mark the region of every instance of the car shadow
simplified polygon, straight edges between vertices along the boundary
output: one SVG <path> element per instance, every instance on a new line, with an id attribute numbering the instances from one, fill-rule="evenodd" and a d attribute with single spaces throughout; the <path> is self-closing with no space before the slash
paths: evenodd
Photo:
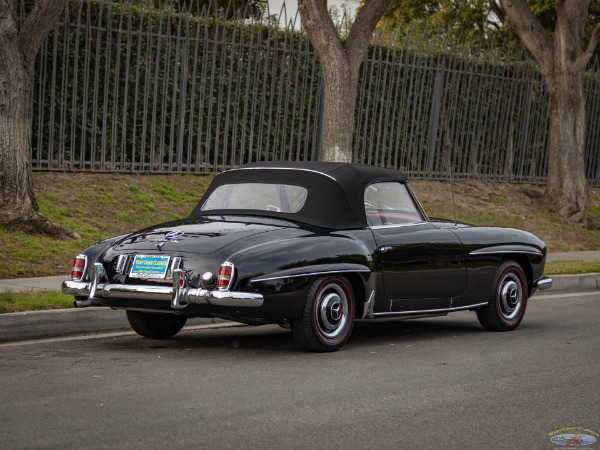
<path id="1" fill-rule="evenodd" d="M 172 339 L 164 340 L 149 339 L 137 336 L 115 344 L 122 348 L 145 350 L 154 350 L 195 351 L 200 350 L 221 352 L 225 350 L 258 354 L 305 353 L 295 344 L 290 330 L 276 325 L 248 326 L 240 324 L 239 326 L 228 325 L 224 327 L 185 329 Z M 384 320 L 360 320 L 356 322 L 350 339 L 344 348 L 361 348 L 378 345 L 399 344 L 407 342 L 415 343 L 462 336 L 476 335 L 487 333 L 479 324 L 476 318 L 469 314 L 462 317 L 446 317 L 411 320 L 390 319 Z"/>

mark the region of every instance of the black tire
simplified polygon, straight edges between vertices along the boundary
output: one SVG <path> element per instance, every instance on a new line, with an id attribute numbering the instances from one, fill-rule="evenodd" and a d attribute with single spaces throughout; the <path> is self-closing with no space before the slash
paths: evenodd
<path id="1" fill-rule="evenodd" d="M 486 330 L 495 331 L 508 331 L 513 330 L 518 327 L 522 320 L 526 309 L 528 297 L 528 288 L 525 275 L 520 265 L 516 262 L 512 260 L 505 260 L 498 268 L 495 277 L 490 302 L 484 307 L 476 310 L 477 316 L 481 324 Z"/>
<path id="2" fill-rule="evenodd" d="M 140 335 L 148 338 L 157 339 L 167 339 L 173 337 L 180 331 L 187 321 L 187 317 L 170 314 L 158 314 L 146 313 L 135 311 L 126 311 L 127 318 L 134 331 Z"/>
<path id="3" fill-rule="evenodd" d="M 290 321 L 292 334 L 297 344 L 305 350 L 320 352 L 328 352 L 335 351 L 341 348 L 349 338 L 354 324 L 355 306 L 354 294 L 350 283 L 345 277 L 334 275 L 315 279 L 309 290 L 302 316 Z"/>

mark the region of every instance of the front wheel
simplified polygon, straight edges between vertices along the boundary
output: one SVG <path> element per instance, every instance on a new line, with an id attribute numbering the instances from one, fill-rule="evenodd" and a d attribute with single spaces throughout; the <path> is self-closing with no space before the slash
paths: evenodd
<path id="1" fill-rule="evenodd" d="M 135 332 L 144 337 L 155 339 L 167 339 L 176 335 L 183 327 L 187 321 L 187 317 L 170 314 L 158 314 L 146 313 L 135 311 L 126 311 L 127 318 L 131 326 Z"/>
<path id="2" fill-rule="evenodd" d="M 354 324 L 355 304 L 353 291 L 349 281 L 344 277 L 335 275 L 321 278 L 314 281 L 309 290 L 303 313 L 301 317 L 291 320 L 290 324 L 293 336 L 298 345 L 305 350 L 321 352 L 328 352 L 340 349 L 350 336 Z"/>
<path id="3" fill-rule="evenodd" d="M 479 321 L 484 328 L 491 331 L 509 331 L 518 327 L 522 320 L 525 312 L 528 298 L 528 290 L 525 275 L 520 265 L 513 260 L 507 260 L 500 265 L 495 276 L 492 295 L 488 305 L 476 311 Z"/>

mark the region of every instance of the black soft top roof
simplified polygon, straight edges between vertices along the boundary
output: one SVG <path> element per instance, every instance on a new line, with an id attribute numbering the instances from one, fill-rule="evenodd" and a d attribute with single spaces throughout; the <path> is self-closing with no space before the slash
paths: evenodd
<path id="1" fill-rule="evenodd" d="M 241 214 L 271 216 L 328 228 L 341 229 L 362 228 L 366 226 L 366 220 L 364 206 L 364 189 L 371 183 L 388 181 L 407 182 L 407 176 L 400 171 L 365 165 L 330 162 L 259 162 L 249 164 L 218 174 L 192 213 L 190 217 L 218 214 L 223 215 Z M 308 196 L 302 209 L 296 213 L 248 210 L 213 210 L 201 211 L 201 207 L 216 188 L 222 185 L 240 183 L 258 183 L 279 183 L 303 186 L 308 190 Z"/>

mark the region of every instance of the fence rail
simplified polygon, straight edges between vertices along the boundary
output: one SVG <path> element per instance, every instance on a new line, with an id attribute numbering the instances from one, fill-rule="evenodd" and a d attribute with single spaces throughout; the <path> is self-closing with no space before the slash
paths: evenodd
<path id="1" fill-rule="evenodd" d="M 313 160 L 318 158 L 319 116 L 322 110 L 320 68 L 306 37 L 291 25 L 284 30 L 266 15 L 228 20 L 223 16 L 194 15 L 168 8 L 157 10 L 133 4 L 77 0 L 71 2 L 40 51 L 35 70 L 33 170 L 57 170 L 160 173 L 209 173 L 256 160 Z M 355 117 L 354 161 L 402 169 L 413 177 L 424 178 L 485 178 L 543 183 L 546 174 L 548 130 L 547 96 L 540 73 L 526 56 L 511 56 L 489 49 L 478 50 L 427 41 L 420 34 L 379 32 L 361 69 Z M 587 97 L 587 174 L 591 183 L 600 185 L 600 79 L 597 59 L 584 79 Z"/>

